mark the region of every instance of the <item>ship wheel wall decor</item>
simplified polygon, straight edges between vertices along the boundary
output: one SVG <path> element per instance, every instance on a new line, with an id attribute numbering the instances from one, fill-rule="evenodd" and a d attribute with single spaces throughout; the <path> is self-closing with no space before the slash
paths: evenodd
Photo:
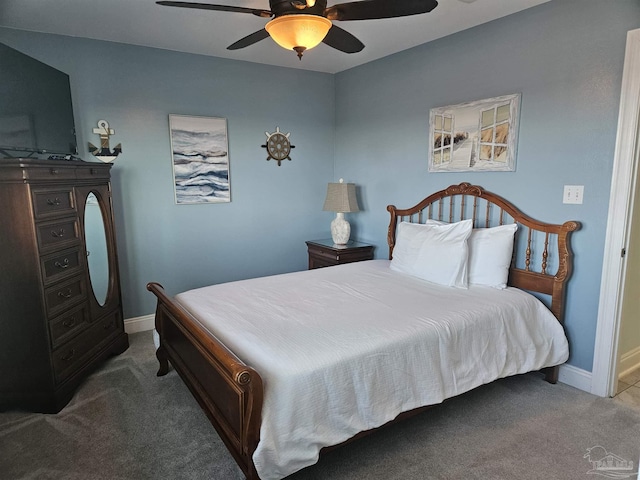
<path id="1" fill-rule="evenodd" d="M 291 144 L 289 138 L 291 133 L 281 133 L 279 127 L 276 127 L 276 131 L 272 133 L 265 132 L 267 139 L 266 144 L 261 146 L 266 149 L 268 155 L 266 159 L 268 161 L 272 159 L 276 160 L 280 167 L 283 160 L 287 160 L 291 161 L 290 155 L 291 149 L 295 148 L 295 146 Z"/>

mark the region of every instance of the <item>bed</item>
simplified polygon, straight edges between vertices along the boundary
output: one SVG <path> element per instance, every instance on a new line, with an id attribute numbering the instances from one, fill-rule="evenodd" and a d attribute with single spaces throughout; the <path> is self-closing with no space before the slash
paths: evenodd
<path id="1" fill-rule="evenodd" d="M 157 296 L 156 327 L 160 340 L 157 356 L 160 364 L 158 375 L 166 375 L 170 362 L 191 391 L 248 479 L 279 479 L 317 461 L 319 452 L 498 378 L 542 369 L 548 381 L 557 382 L 559 365 L 568 359 L 568 346 L 562 327 L 567 283 L 572 271 L 571 233 L 579 228 L 579 223 L 548 224 L 531 219 L 506 200 L 477 186 L 464 183 L 436 192 L 409 209 L 387 208 L 391 216 L 388 231 L 389 260 L 375 260 L 205 287 L 169 297 L 160 284 L 150 283 L 147 288 Z M 483 245 L 510 244 L 503 284 L 485 278 L 488 254 Z M 462 245 L 466 250 L 458 267 L 452 269 Z M 436 279 L 429 277 L 438 263 L 444 269 Z M 430 245 L 413 256 L 415 245 Z M 422 276 L 421 263 L 429 267 Z M 424 239 L 435 238 L 433 245 Z"/>

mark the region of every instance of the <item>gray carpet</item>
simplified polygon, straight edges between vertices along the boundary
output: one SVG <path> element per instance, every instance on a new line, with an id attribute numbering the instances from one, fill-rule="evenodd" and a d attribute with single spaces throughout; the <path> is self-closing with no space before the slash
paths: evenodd
<path id="1" fill-rule="evenodd" d="M 536 479 L 572 479 L 605 478 L 603 469 L 587 474 L 594 467 L 588 460 L 598 460 L 608 453 L 632 462 L 635 473 L 640 455 L 640 413 L 609 399 L 602 399 L 561 384 L 549 385 L 536 373 L 498 381 L 451 400 L 418 416 L 383 430 L 323 456 L 319 463 L 291 476 L 289 480 Z M 130 335 L 131 348 L 122 355 L 111 359 L 82 385 L 69 405 L 59 415 L 49 415 L 8 412 L 0 414 L 0 479 L 205 479 L 226 480 L 243 479 L 242 475 L 197 404 L 174 371 L 162 378 L 155 377 L 157 366 L 151 332 Z M 583 458 L 588 448 L 601 446 L 593 451 L 591 458 Z M 637 478 L 625 469 L 620 478 Z"/>

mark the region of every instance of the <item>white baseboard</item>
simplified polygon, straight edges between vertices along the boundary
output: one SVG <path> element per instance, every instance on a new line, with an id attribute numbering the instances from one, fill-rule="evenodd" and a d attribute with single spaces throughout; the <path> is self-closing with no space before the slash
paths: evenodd
<path id="1" fill-rule="evenodd" d="M 151 314 L 145 316 L 137 317 L 124 320 L 125 333 L 130 334 L 145 331 L 153 330 L 155 326 L 155 314 Z"/>
<path id="2" fill-rule="evenodd" d="M 618 378 L 636 369 L 640 368 L 640 347 L 638 347 L 621 356 L 618 368 L 619 373 Z"/>
<path id="3" fill-rule="evenodd" d="M 570 365 L 567 364 L 560 366 L 559 375 L 559 381 L 566 384 L 581 390 L 591 393 L 592 383 L 592 373 Z"/>

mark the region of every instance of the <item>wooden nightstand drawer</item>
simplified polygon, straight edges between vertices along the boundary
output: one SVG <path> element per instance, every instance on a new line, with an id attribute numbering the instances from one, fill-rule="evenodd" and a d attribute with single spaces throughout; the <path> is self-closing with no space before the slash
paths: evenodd
<path id="1" fill-rule="evenodd" d="M 374 246 L 355 241 L 351 241 L 346 245 L 337 245 L 333 244 L 332 240 L 315 240 L 313 241 L 307 241 L 309 261 L 309 269 L 320 268 L 324 267 L 373 259 L 373 254 Z"/>

